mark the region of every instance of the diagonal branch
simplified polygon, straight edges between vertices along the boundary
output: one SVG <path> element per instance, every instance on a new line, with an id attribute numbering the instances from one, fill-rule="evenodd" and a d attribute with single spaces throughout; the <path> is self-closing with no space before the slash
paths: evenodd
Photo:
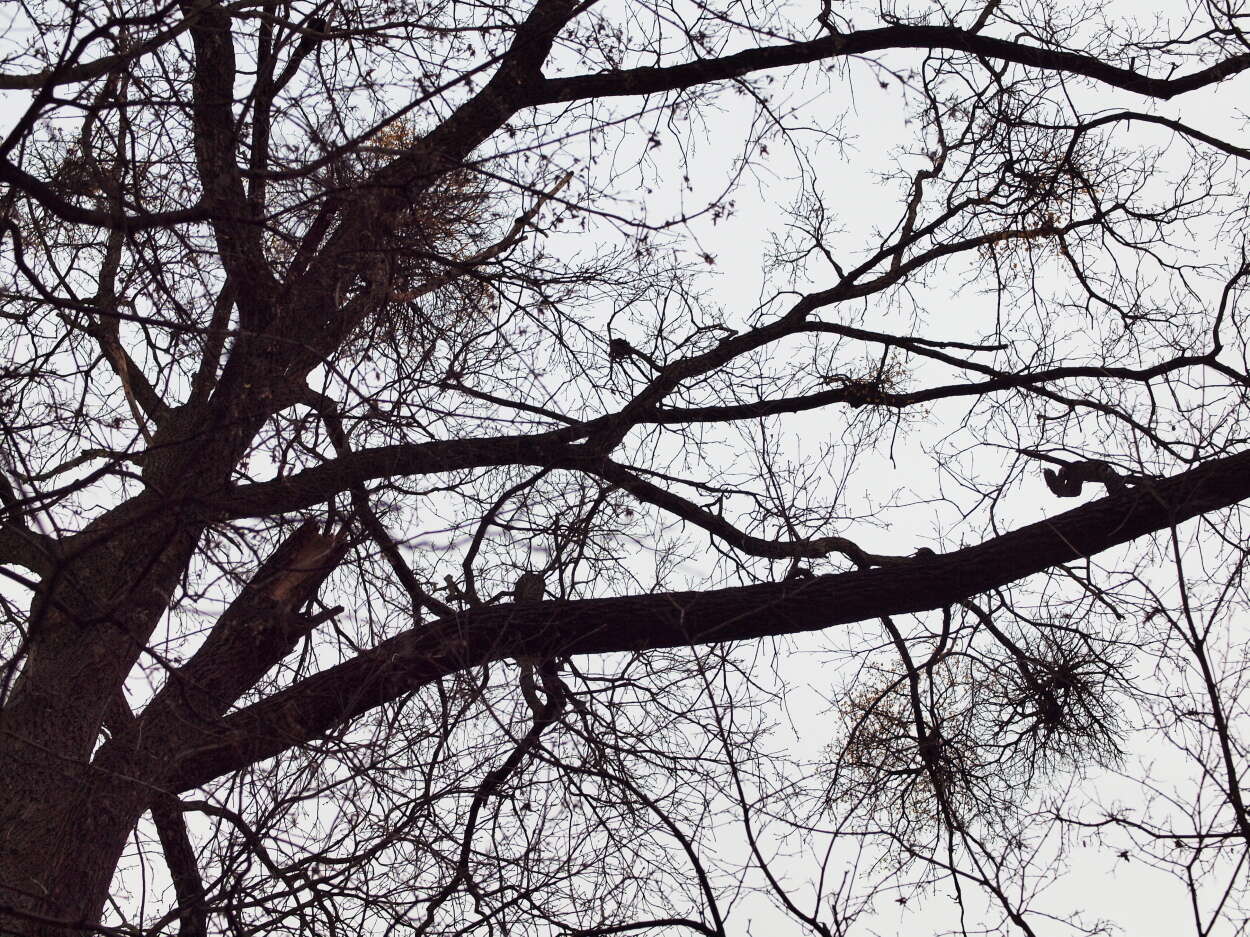
<path id="1" fill-rule="evenodd" d="M 1250 452 L 1243 452 L 1101 499 L 973 546 L 895 566 L 729 589 L 482 607 L 397 636 L 347 662 L 328 669 L 193 734 L 165 780 L 172 791 L 184 791 L 315 738 L 355 717 L 455 671 L 507 657 L 557 657 L 575 654 L 608 653 L 740 640 L 813 631 L 886 615 L 915 613 L 950 605 L 1023 578 L 1235 504 L 1250 497 Z"/>
<path id="2" fill-rule="evenodd" d="M 314 616 L 300 614 L 298 609 L 311 599 L 327 576 L 335 569 L 348 550 L 345 533 L 320 533 L 316 523 L 308 520 L 287 537 L 258 569 L 247 586 L 218 619 L 204 644 L 185 664 L 170 673 L 167 684 L 159 691 L 136 723 L 139 734 L 156 737 L 181 731 L 186 724 L 210 724 L 323 620 L 341 609 Z"/>
<path id="3" fill-rule="evenodd" d="M 400 552 L 399 548 L 370 504 L 368 493 L 362 483 L 351 485 L 352 502 L 362 526 L 378 546 L 413 604 L 413 617 L 419 624 L 422 608 L 430 609 L 438 618 L 454 615 L 454 609 L 428 593 L 422 586 Z M 307 401 L 321 416 L 336 452 L 340 457 L 352 452 L 341 418 L 332 399 L 309 388 L 306 392 Z"/>
<path id="4" fill-rule="evenodd" d="M 902 557 L 880 556 L 869 554 L 852 541 L 841 536 L 828 536 L 805 539 L 784 540 L 756 537 L 741 530 L 722 517 L 678 495 L 644 479 L 626 466 L 605 459 L 585 466 L 586 471 L 610 482 L 640 501 L 654 505 L 705 530 L 744 553 L 758 557 L 776 559 L 823 558 L 834 552 L 845 556 L 859 567 L 878 565 L 892 565 L 907 560 Z"/>
<path id="5" fill-rule="evenodd" d="M 174 888 L 176 903 L 175 909 L 166 917 L 179 920 L 179 937 L 204 937 L 207 933 L 207 917 L 204 886 L 193 845 L 176 797 L 166 795 L 155 798 L 151 806 L 151 812 Z M 133 731 L 136 721 L 123 692 L 119 687 L 106 712 L 106 723 L 114 736 Z"/>
<path id="6" fill-rule="evenodd" d="M 335 229 L 288 290 L 284 309 L 290 325 L 304 331 L 309 337 L 306 350 L 287 346 L 295 355 L 285 366 L 303 375 L 344 339 L 366 306 L 336 302 L 344 286 L 360 278 L 369 279 L 369 268 L 377 256 L 372 250 L 381 244 L 416 196 L 432 187 L 446 172 L 462 165 L 465 158 L 525 106 L 530 87 L 542 82 L 541 68 L 560 29 L 577 13 L 581 5 L 571 0 L 537 0 L 516 31 L 508 52 L 500 59 L 499 68 L 480 90 L 457 107 L 453 113 L 422 138 L 420 142 L 353 189 L 352 197 Z"/>

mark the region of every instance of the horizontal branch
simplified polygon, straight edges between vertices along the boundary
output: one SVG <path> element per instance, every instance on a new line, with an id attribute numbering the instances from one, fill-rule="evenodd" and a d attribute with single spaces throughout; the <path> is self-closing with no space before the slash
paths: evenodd
<path id="1" fill-rule="evenodd" d="M 574 446 L 552 441 L 549 435 L 522 435 L 517 435 L 390 445 L 356 451 L 284 478 L 230 488 L 211 500 L 206 510 L 215 518 L 226 519 L 287 513 L 307 507 L 373 479 L 515 465 L 529 465 L 539 467 L 574 467 L 578 461 Z"/>
<path id="2" fill-rule="evenodd" d="M 1007 373 L 943 355 L 941 361 L 983 373 L 998 375 L 984 381 L 948 384 L 908 391 L 893 391 L 877 384 L 870 375 L 858 380 L 845 380 L 843 385 L 826 390 L 788 397 L 694 407 L 659 407 L 639 422 L 681 425 L 703 422 L 725 422 L 807 411 L 837 404 L 847 404 L 854 407 L 868 405 L 890 408 L 904 408 L 938 401 L 971 396 L 979 397 L 1005 390 L 1030 390 L 1049 383 L 1083 378 L 1107 380 L 1112 378 L 1144 383 L 1185 368 L 1214 364 L 1210 355 L 1182 355 L 1145 368 L 1086 366 L 1057 367 L 1031 372 Z"/>
<path id="3" fill-rule="evenodd" d="M 526 603 L 478 608 L 392 638 L 373 649 L 223 719 L 215 728 L 188 727 L 187 745 L 165 779 L 172 791 L 184 791 L 328 733 L 352 718 L 453 672 L 504 658 L 623 652 L 802 633 L 887 615 L 917 613 L 951 604 L 1250 498 L 1250 452 L 1213 460 L 1172 477 L 1146 483 L 964 549 L 916 559 L 903 565 L 728 589 L 565 601 Z"/>
<path id="4" fill-rule="evenodd" d="M 66 198 L 53 186 L 33 176 L 6 160 L 0 159 L 0 181 L 34 199 L 45 209 L 63 221 L 110 230 L 122 230 L 130 232 L 206 220 L 209 216 L 208 210 L 198 204 L 188 208 L 152 213 L 141 211 L 131 215 L 118 214 L 80 206 Z"/>
<path id="5" fill-rule="evenodd" d="M 639 396 L 621 411 L 550 432 L 390 445 L 351 452 L 283 478 L 228 488 L 212 499 L 205 511 L 215 519 L 267 516 L 301 510 L 374 479 L 516 465 L 599 473 L 600 461 L 615 441 L 637 424 L 730 421 L 812 409 L 840 403 L 902 407 L 948 398 L 1039 386 L 1052 381 L 1087 377 L 1147 381 L 1182 368 L 1212 363 L 1209 356 L 1179 356 L 1139 369 L 1104 366 L 1075 366 L 1006 375 L 991 367 L 938 352 L 936 344 L 829 323 L 811 324 L 787 319 L 724 341 L 713 350 L 669 365 Z M 664 408 L 654 404 L 689 376 L 706 373 L 748 349 L 802 331 L 826 331 L 851 337 L 883 341 L 950 365 L 991 376 L 986 381 L 899 392 L 875 388 L 869 400 L 865 381 L 804 396 L 702 407 Z M 571 440 L 600 436 L 608 441 L 579 446 Z M 763 556 L 774 555 L 758 544 L 750 552 Z M 841 547 L 832 546 L 812 555 L 824 555 Z"/>
<path id="6" fill-rule="evenodd" d="M 1153 98 L 1166 99 L 1219 82 L 1250 68 L 1250 53 L 1237 54 L 1195 72 L 1174 78 L 1152 78 L 1089 55 L 1039 47 L 992 37 L 949 26 L 896 25 L 823 37 L 815 40 L 756 48 L 721 57 L 704 59 L 666 67 L 646 67 L 548 79 L 533 87 L 531 104 L 557 103 L 596 97 L 643 95 L 677 90 L 705 83 L 741 77 L 757 71 L 896 49 L 949 50 L 1037 68 L 1087 77 L 1111 86 Z"/>
<path id="7" fill-rule="evenodd" d="M 0 565 L 17 565 L 43 575 L 55 568 L 57 553 L 54 539 L 23 524 L 20 514 L 6 505 L 0 513 L 0 518 L 5 514 L 17 514 L 17 520 L 0 519 Z"/>

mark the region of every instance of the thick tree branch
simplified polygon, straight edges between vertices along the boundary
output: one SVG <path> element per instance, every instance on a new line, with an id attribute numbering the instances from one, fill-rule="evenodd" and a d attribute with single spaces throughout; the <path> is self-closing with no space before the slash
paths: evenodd
<path id="1" fill-rule="evenodd" d="M 184 665 L 170 673 L 167 683 L 147 707 L 137 724 L 139 734 L 176 737 L 184 723 L 206 724 L 214 720 L 326 617 L 301 615 L 298 609 L 314 596 L 321 583 L 341 561 L 348 549 L 345 534 L 320 533 L 317 524 L 308 520 L 282 541 L 216 623 L 202 646 Z"/>
<path id="2" fill-rule="evenodd" d="M 532 89 L 532 105 L 593 98 L 661 93 L 734 78 L 767 69 L 805 64 L 831 58 L 855 56 L 895 49 L 946 50 L 1094 79 L 1104 84 L 1149 97 L 1166 99 L 1222 81 L 1250 68 L 1250 53 L 1236 54 L 1194 73 L 1174 78 L 1154 78 L 1106 62 L 1097 57 L 1066 51 L 1041 48 L 948 26 L 898 25 L 826 36 L 815 40 L 751 49 L 723 57 L 705 59 L 666 67 L 643 67 L 546 80 Z"/>
<path id="3" fill-rule="evenodd" d="M 217 2 L 201 5 L 182 0 L 183 16 L 196 19 L 191 29 L 195 52 L 192 116 L 194 120 L 197 168 L 223 267 L 230 279 L 239 285 L 238 301 L 244 327 L 252 327 L 264 320 L 276 285 L 261 248 L 261 227 L 244 206 L 249 205 L 235 153 L 238 140 L 233 104 L 233 87 L 236 76 L 235 52 L 230 17 Z"/>
<path id="4" fill-rule="evenodd" d="M 1049 381 L 1086 377 L 1146 381 L 1183 368 L 1208 363 L 1208 356 L 1179 356 L 1145 368 L 1086 366 L 1048 369 L 1029 374 L 1005 375 L 991 367 L 937 352 L 934 345 L 830 323 L 805 324 L 787 319 L 722 342 L 715 350 L 675 362 L 662 370 L 656 381 L 619 412 L 549 433 L 392 445 L 342 454 L 336 459 L 277 480 L 233 487 L 213 499 L 207 511 L 218 519 L 271 515 L 303 509 L 372 479 L 511 465 L 583 470 L 595 472 L 604 451 L 636 424 L 734 420 L 809 409 L 836 403 L 905 406 L 949 397 L 975 395 L 1016 388 L 1035 388 Z M 827 331 L 857 338 L 884 340 L 941 362 L 991 376 L 987 381 L 908 392 L 875 392 L 869 401 L 862 386 L 841 387 L 803 397 L 699 408 L 659 408 L 642 404 L 670 392 L 683 378 L 708 372 L 745 351 L 801 331 Z M 595 446 L 580 446 L 569 441 L 589 436 L 601 439 Z"/>
<path id="5" fill-rule="evenodd" d="M 175 911 L 179 924 L 178 937 L 206 937 L 208 932 L 204 885 L 185 820 L 175 798 L 155 801 L 151 811 L 172 881 L 177 905 Z"/>
<path id="6" fill-rule="evenodd" d="M 54 567 L 56 559 L 56 541 L 51 537 L 30 527 L 27 515 L 30 506 L 27 500 L 20 497 L 4 474 L 0 471 L 0 564 L 21 566 L 42 575 L 48 574 Z"/>
<path id="7" fill-rule="evenodd" d="M 343 340 L 369 305 L 335 302 L 345 285 L 370 277 L 370 264 L 376 264 L 376 251 L 417 196 L 428 189 L 447 172 L 462 165 L 466 157 L 526 104 L 530 87 L 541 82 L 541 68 L 561 27 L 577 12 L 579 4 L 565 0 L 538 0 L 518 28 L 509 50 L 488 82 L 406 153 L 395 159 L 354 190 L 348 209 L 317 255 L 306 264 L 307 272 L 291 285 L 283 311 L 290 325 L 308 335 L 307 348 L 287 347 L 294 355 L 285 367 L 302 376 Z"/>
<path id="8" fill-rule="evenodd" d="M 183 791 L 313 739 L 360 714 L 458 670 L 506 657 L 548 657 L 631 651 L 800 633 L 887 615 L 920 612 L 952 604 L 1061 564 L 1085 557 L 1250 498 L 1250 451 L 1211 461 L 1185 472 L 1089 503 L 974 546 L 896 566 L 730 589 L 482 607 L 387 640 L 376 648 L 230 716 L 192 742 L 166 779 L 171 791 Z"/>
<path id="9" fill-rule="evenodd" d="M 221 519 L 272 515 L 296 510 L 324 501 L 329 497 L 372 479 L 399 475 L 424 474 L 510 465 L 532 465 L 538 467 L 575 467 L 582 462 L 576 447 L 553 441 L 549 434 L 529 435 L 517 435 L 396 445 L 359 450 L 285 478 L 232 488 L 212 500 L 206 508 L 212 516 Z"/>
<path id="10" fill-rule="evenodd" d="M 170 874 L 176 898 L 176 908 L 166 918 L 179 920 L 179 937 L 204 937 L 207 933 L 207 916 L 204 899 L 205 891 L 194 848 L 176 797 L 167 795 L 155 798 L 150 809 Z M 118 688 L 106 711 L 105 722 L 114 737 L 133 731 L 136 721 L 122 689 Z"/>
<path id="11" fill-rule="evenodd" d="M 0 159 L 0 181 L 35 200 L 45 209 L 63 221 L 109 230 L 137 231 L 202 221 L 208 217 L 208 210 L 200 205 L 194 205 L 188 208 L 154 213 L 139 211 L 132 215 L 125 215 L 79 206 L 62 195 L 51 185 L 28 173 L 6 160 Z"/>

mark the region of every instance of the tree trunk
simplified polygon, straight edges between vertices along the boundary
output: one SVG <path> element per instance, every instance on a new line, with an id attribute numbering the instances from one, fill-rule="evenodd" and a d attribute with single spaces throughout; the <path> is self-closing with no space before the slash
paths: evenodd
<path id="1" fill-rule="evenodd" d="M 0 718 L 0 910 L 0 933 L 65 935 L 67 925 L 97 923 L 127 836 L 146 807 L 155 775 L 121 745 L 96 753 L 105 723 L 125 705 L 120 690 L 167 608 L 168 597 L 187 566 L 202 528 L 161 507 L 153 497 L 141 496 L 123 504 L 68 540 L 55 570 L 43 578 L 29 616 L 27 657 Z"/>

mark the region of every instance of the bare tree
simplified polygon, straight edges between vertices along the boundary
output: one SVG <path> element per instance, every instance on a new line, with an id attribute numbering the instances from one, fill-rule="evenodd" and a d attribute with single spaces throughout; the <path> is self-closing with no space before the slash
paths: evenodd
<path id="1" fill-rule="evenodd" d="M 816 935 L 846 934 L 892 907 L 931 901 L 935 930 L 1044 933 L 1104 927 L 1046 904 L 1080 839 L 1174 877 L 1202 935 L 1244 919 L 1248 849 L 1243 501 L 1250 496 L 1245 332 L 1246 155 L 1236 122 L 1185 121 L 1166 101 L 1243 99 L 1250 52 L 1242 6 L 1202 3 L 1135 22 L 1062 0 L 1015 4 L 524 3 L 59 0 L 5 9 L 0 160 L 3 299 L 0 728 L 0 930 L 7 934 L 738 933 L 764 903 Z M 769 244 L 762 262 L 722 292 L 724 227 Z M 899 141 L 853 140 L 882 107 L 898 120 Z"/>

